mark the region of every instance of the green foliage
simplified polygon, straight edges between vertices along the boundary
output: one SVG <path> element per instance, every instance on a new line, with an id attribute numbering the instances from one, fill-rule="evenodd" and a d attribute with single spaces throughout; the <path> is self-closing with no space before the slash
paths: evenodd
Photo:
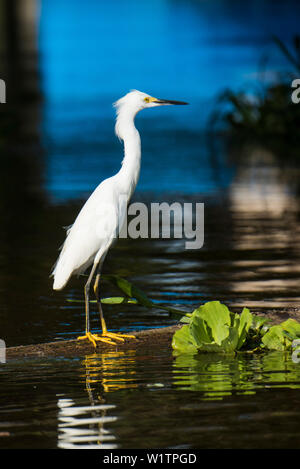
<path id="1" fill-rule="evenodd" d="M 105 275 L 104 278 L 109 281 L 116 286 L 124 293 L 129 297 L 132 297 L 136 299 L 138 303 L 146 307 L 151 307 L 153 306 L 153 302 L 147 296 L 147 295 L 131 283 L 128 280 L 116 275 Z"/>
<path id="2" fill-rule="evenodd" d="M 186 313 L 188 319 L 189 314 L 186 311 L 163 305 L 155 302 L 148 297 L 143 291 L 138 288 L 132 283 L 125 279 L 117 275 L 109 274 L 102 274 L 101 276 L 102 280 L 106 281 L 115 287 L 122 292 L 126 296 L 107 297 L 109 298 L 101 298 L 101 303 L 106 304 L 114 305 L 127 304 L 131 304 L 143 306 L 150 309 L 158 309 L 166 311 L 172 316 L 184 318 Z M 85 300 L 71 299 L 71 298 L 66 301 L 73 303 L 83 303 Z M 96 303 L 96 300 L 90 300 L 90 303 Z"/>
<path id="3" fill-rule="evenodd" d="M 200 306 L 191 313 L 156 303 L 152 300 L 142 291 L 126 279 L 116 275 L 102 275 L 102 279 L 119 289 L 125 296 L 116 296 L 101 298 L 101 303 L 109 305 L 139 305 L 151 309 L 161 309 L 168 312 L 172 315 L 181 317 L 180 322 L 184 324 L 174 335 L 172 341 L 172 346 L 176 354 L 195 354 L 199 352 L 210 352 L 226 354 L 233 354 L 238 351 L 250 351 L 267 349 L 279 351 L 290 350 L 295 339 L 300 339 L 300 324 L 292 318 L 278 325 L 271 326 L 267 318 L 253 314 L 245 307 L 240 314 L 231 312 L 227 306 L 217 301 L 208 302 Z M 69 299 L 70 302 L 81 302 L 83 300 Z"/>
<path id="4" fill-rule="evenodd" d="M 262 338 L 262 344 L 265 348 L 273 350 L 277 350 L 281 351 L 291 349 L 293 341 L 298 338 L 300 338 L 300 325 L 297 321 L 290 318 L 286 321 L 278 325 L 270 327 L 266 334 Z"/>
<path id="5" fill-rule="evenodd" d="M 175 354 L 205 352 L 230 353 L 234 353 L 240 350 L 248 351 L 261 350 L 265 349 L 282 351 L 291 349 L 293 340 L 300 338 L 300 323 L 292 319 L 290 319 L 278 325 L 270 326 L 267 319 L 253 314 L 245 307 L 241 314 L 233 313 L 223 304 L 218 301 L 211 301 L 197 308 L 186 320 L 188 323 L 175 333 L 173 337 L 172 344 Z"/>
<path id="6" fill-rule="evenodd" d="M 205 352 L 233 353 L 237 350 L 241 349 L 247 337 L 248 332 L 252 323 L 252 315 L 248 309 L 245 307 L 240 315 L 230 312 L 229 309 L 218 301 L 212 301 L 206 303 L 195 310 L 189 319 L 189 324 L 184 326 L 174 334 L 172 342 L 173 349 L 178 353 L 187 353 L 200 351 Z"/>

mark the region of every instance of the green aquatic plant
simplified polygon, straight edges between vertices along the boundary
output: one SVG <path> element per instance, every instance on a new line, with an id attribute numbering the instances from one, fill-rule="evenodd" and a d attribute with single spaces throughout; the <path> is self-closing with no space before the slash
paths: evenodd
<path id="1" fill-rule="evenodd" d="M 152 309 L 160 309 L 167 312 L 171 315 L 177 317 L 183 326 L 173 334 L 172 345 L 175 355 L 190 353 L 207 352 L 233 354 L 239 351 L 251 352 L 255 351 L 272 350 L 283 351 L 292 349 L 294 340 L 300 339 L 300 323 L 293 319 L 289 319 L 278 325 L 271 325 L 268 318 L 251 313 L 248 308 L 244 308 L 240 314 L 230 311 L 228 307 L 219 301 L 211 301 L 201 305 L 192 312 L 187 312 L 181 309 L 159 304 L 148 297 L 146 293 L 127 280 L 117 275 L 103 275 L 103 279 L 122 292 L 123 296 L 116 296 L 101 298 L 101 303 L 109 305 L 137 305 Z M 70 302 L 82 302 L 82 300 L 69 299 Z"/>
<path id="2" fill-rule="evenodd" d="M 293 319 L 290 319 L 278 325 L 270 325 L 268 319 L 251 313 L 248 308 L 244 308 L 240 314 L 231 312 L 226 306 L 218 301 L 212 301 L 206 303 L 195 310 L 188 319 L 184 318 L 185 325 L 174 334 L 172 342 L 172 346 L 175 354 L 188 353 L 208 352 L 227 353 L 234 353 L 238 351 L 252 351 L 272 350 L 283 351 L 291 349 L 295 340 L 300 338 L 300 323 Z"/>
<path id="3" fill-rule="evenodd" d="M 212 301 L 198 307 L 192 314 L 189 319 L 188 324 L 186 324 L 173 335 L 172 346 L 176 353 L 196 352 L 200 351 L 205 352 L 234 353 L 242 347 L 247 338 L 248 332 L 252 323 L 252 315 L 248 309 L 245 307 L 240 315 L 233 313 L 223 304 L 218 301 Z"/>
<path id="4" fill-rule="evenodd" d="M 268 349 L 282 351 L 291 349 L 295 340 L 300 339 L 300 323 L 293 319 L 289 318 L 289 319 L 277 325 L 271 326 L 266 333 L 262 338 L 262 346 Z"/>

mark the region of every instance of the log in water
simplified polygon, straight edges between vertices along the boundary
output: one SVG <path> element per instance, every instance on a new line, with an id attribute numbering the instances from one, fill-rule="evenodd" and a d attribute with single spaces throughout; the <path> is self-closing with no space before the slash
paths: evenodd
<path id="1" fill-rule="evenodd" d="M 96 352 L 119 349 L 129 349 L 141 347 L 170 347 L 173 334 L 180 326 L 176 325 L 162 328 L 144 330 L 136 332 L 131 332 L 129 333 L 135 335 L 136 339 L 127 339 L 123 342 L 118 342 L 118 344 L 114 346 L 103 342 L 97 342 L 97 348 L 95 349 L 91 342 L 87 340 L 69 340 L 57 341 L 41 344 L 30 345 L 11 347 L 7 348 L 6 353 L 6 360 L 34 357 L 62 357 L 81 356 Z"/>
<path id="2" fill-rule="evenodd" d="M 93 345 L 87 340 L 70 340 L 56 341 L 42 344 L 26 345 L 22 346 L 8 347 L 6 351 L 6 360 L 36 357 L 46 358 L 49 357 L 68 357 L 83 356 L 91 353 L 119 349 L 117 350 L 147 347 L 167 347 L 171 348 L 172 337 L 175 331 L 181 326 L 179 324 L 172 326 L 145 330 L 129 333 L 135 335 L 136 339 L 126 339 L 114 346 L 98 341 L 96 350 Z M 289 318 L 293 318 L 300 322 L 300 308 L 287 308 L 283 310 L 271 310 L 263 314 L 269 318 L 271 322 L 275 324 L 284 321 Z"/>

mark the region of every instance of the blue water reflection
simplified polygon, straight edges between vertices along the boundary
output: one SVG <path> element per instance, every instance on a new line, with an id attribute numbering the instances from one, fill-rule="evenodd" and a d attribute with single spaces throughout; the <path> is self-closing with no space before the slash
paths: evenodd
<path id="1" fill-rule="evenodd" d="M 293 1 L 282 2 L 262 1 L 236 2 L 215 0 L 207 1 L 135 0 L 106 2 L 95 0 L 87 2 L 64 0 L 43 0 L 41 8 L 39 44 L 42 85 L 45 100 L 43 120 L 43 135 L 47 156 L 45 182 L 49 195 L 56 200 L 84 197 L 102 180 L 118 170 L 123 150 L 113 134 L 114 112 L 111 103 L 134 87 L 158 96 L 188 100 L 192 105 L 178 109 L 157 109 L 145 112 L 138 119 L 138 126 L 143 135 L 143 165 L 138 191 L 208 193 L 220 188 L 202 132 L 217 95 L 225 88 L 255 87 L 260 60 L 265 56 L 269 57 L 266 76 L 271 77 L 273 72 L 286 66 L 284 59 L 270 41 L 271 34 L 278 34 L 285 40 L 297 32 L 300 5 Z M 220 156 L 219 171 L 222 175 L 221 187 L 230 184 L 234 168 L 227 167 L 225 157 Z"/>

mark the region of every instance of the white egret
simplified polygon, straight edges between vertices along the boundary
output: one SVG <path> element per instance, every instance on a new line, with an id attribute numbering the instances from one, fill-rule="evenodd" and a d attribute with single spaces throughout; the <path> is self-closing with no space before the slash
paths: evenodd
<path id="1" fill-rule="evenodd" d="M 140 135 L 134 124 L 135 115 L 143 109 L 164 105 L 175 105 L 188 104 L 183 102 L 155 98 L 143 92 L 133 90 L 117 101 L 114 105 L 116 109 L 117 117 L 115 127 L 115 134 L 124 142 L 124 157 L 121 168 L 118 173 L 100 183 L 83 206 L 74 223 L 68 230 L 61 252 L 52 272 L 54 279 L 53 290 L 59 290 L 63 289 L 72 275 L 83 273 L 88 267 L 92 266 L 89 276 L 84 288 L 85 298 L 85 309 L 86 321 L 85 334 L 77 339 L 89 339 L 96 348 L 96 342 L 100 341 L 115 345 L 114 340 L 124 341 L 124 338 L 134 338 L 134 336 L 108 332 L 103 314 L 99 293 L 99 285 L 101 270 L 106 254 L 116 238 L 125 216 L 128 203 L 136 187 L 140 171 L 141 149 Z M 90 330 L 89 305 L 89 297 L 90 285 L 95 274 L 94 290 L 99 310 L 102 329 L 102 334 L 92 334 Z M 120 204 L 120 198 L 126 202 Z"/>

